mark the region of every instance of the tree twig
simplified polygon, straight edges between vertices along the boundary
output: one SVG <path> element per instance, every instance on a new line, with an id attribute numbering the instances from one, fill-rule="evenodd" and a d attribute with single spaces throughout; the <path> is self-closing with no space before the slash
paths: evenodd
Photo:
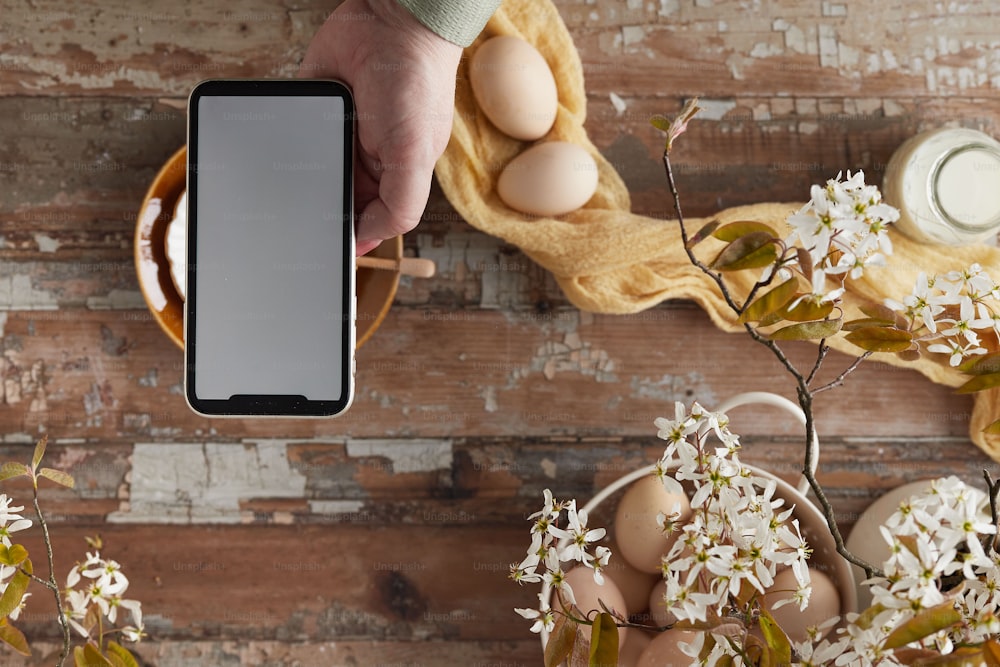
<path id="1" fill-rule="evenodd" d="M 42 531 L 48 563 L 49 577 L 46 587 L 52 591 L 55 599 L 59 623 L 63 636 L 63 642 L 62 651 L 56 665 L 62 667 L 70 652 L 71 637 L 70 628 L 66 619 L 58 584 L 55 578 L 54 562 L 52 544 L 46 522 L 38 501 L 37 482 L 33 488 L 33 503 Z"/>
<path id="2" fill-rule="evenodd" d="M 815 463 L 811 444 L 816 437 L 812 403 L 814 394 L 841 385 L 846 377 L 867 357 L 868 353 L 860 356 L 836 379 L 813 392 L 809 387 L 809 381 L 814 377 L 826 354 L 825 344 L 822 340 L 817 360 L 808 378 L 797 369 L 777 343 L 759 332 L 749 323 L 744 323 L 744 327 L 752 339 L 768 348 L 796 381 L 798 400 L 806 419 L 806 443 L 803 473 L 820 506 L 838 553 L 849 562 L 863 569 L 868 578 L 884 575 L 880 570 L 848 550 L 839 528 L 834 510 L 813 472 Z M 690 261 L 717 284 L 726 303 L 736 315 L 740 315 L 744 307 L 738 304 L 729 291 L 721 276 L 697 259 L 689 245 L 686 227 L 681 209 L 679 192 L 676 187 L 670 162 L 669 151 L 664 150 L 663 159 L 670 192 L 673 198 L 685 251 Z"/>

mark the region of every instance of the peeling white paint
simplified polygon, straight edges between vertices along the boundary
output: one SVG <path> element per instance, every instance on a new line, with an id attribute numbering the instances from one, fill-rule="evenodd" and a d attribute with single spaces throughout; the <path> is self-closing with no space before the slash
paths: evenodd
<path id="1" fill-rule="evenodd" d="M 286 441 L 263 440 L 236 444 L 198 443 L 136 443 L 133 449 L 128 499 L 119 511 L 108 514 L 109 523 L 240 523 L 244 516 L 239 502 L 257 498 L 303 498 L 307 478 L 289 466 Z"/>
<path id="2" fill-rule="evenodd" d="M 91 296 L 87 298 L 86 303 L 87 308 L 91 310 L 121 310 L 142 309 L 146 309 L 146 304 L 140 291 L 136 290 L 132 290 L 112 289 L 107 295 L 99 296 Z"/>
<path id="3" fill-rule="evenodd" d="M 621 28 L 621 32 L 624 45 L 628 46 L 642 42 L 646 35 L 646 31 L 645 27 L 632 25 L 634 26 L 624 26 Z"/>
<path id="4" fill-rule="evenodd" d="M 493 413 L 497 412 L 499 408 L 497 400 L 497 388 L 491 385 L 486 387 L 481 391 L 480 395 L 484 400 L 484 411 L 488 413 Z"/>
<path id="5" fill-rule="evenodd" d="M 627 104 L 620 96 L 613 92 L 609 92 L 609 97 L 610 101 L 616 112 L 618 116 L 622 115 L 627 108 Z"/>
<path id="6" fill-rule="evenodd" d="M 712 120 L 717 121 L 721 120 L 726 114 L 737 106 L 735 101 L 731 100 L 704 98 L 699 98 L 698 105 L 701 109 L 698 114 L 698 117 L 703 120 Z"/>
<path id="7" fill-rule="evenodd" d="M 31 281 L 31 276 L 26 274 L 15 274 L 7 277 L 0 276 L 0 310 L 55 310 L 58 306 L 58 300 L 51 291 L 35 289 Z"/>
<path id="8" fill-rule="evenodd" d="M 0 311 L 0 337 L 4 336 L 4 331 L 8 316 L 7 312 Z"/>
<path id="9" fill-rule="evenodd" d="M 451 440 L 423 439 L 403 440 L 391 439 L 377 440 L 369 439 L 361 440 L 347 439 L 346 444 L 346 451 L 349 457 L 376 457 L 387 458 L 392 464 L 393 473 L 430 472 L 443 469 L 451 469 L 453 462 L 453 449 Z"/>
<path id="10" fill-rule="evenodd" d="M 360 500 L 309 500 L 308 503 L 310 513 L 314 514 L 330 516 L 347 515 L 356 515 L 363 514 L 364 501 Z"/>
<path id="11" fill-rule="evenodd" d="M 661 17 L 668 17 L 676 14 L 679 10 L 679 6 L 680 0 L 660 0 L 659 4 L 658 15 Z"/>
<path id="12" fill-rule="evenodd" d="M 47 253 L 54 253 L 60 247 L 60 243 L 55 239 L 43 233 L 37 233 L 33 235 L 40 252 Z"/>
<path id="13" fill-rule="evenodd" d="M 557 470 L 557 463 L 545 457 L 540 463 L 543 473 L 547 477 L 551 479 L 555 479 Z"/>

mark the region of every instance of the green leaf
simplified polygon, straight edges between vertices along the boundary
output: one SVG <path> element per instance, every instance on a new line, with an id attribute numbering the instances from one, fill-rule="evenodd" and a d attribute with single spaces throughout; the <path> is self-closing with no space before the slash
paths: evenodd
<path id="1" fill-rule="evenodd" d="M 115 667 L 115 665 L 106 658 L 93 643 L 89 642 L 82 648 L 82 657 L 76 651 L 81 651 L 80 646 L 74 652 L 74 657 L 78 667 Z M 83 662 L 80 661 L 81 657 Z"/>
<path id="2" fill-rule="evenodd" d="M 19 605 L 30 581 L 30 576 L 20 569 L 17 569 L 14 573 L 6 589 L 0 599 L 0 618 L 7 618 Z"/>
<path id="3" fill-rule="evenodd" d="M 982 432 L 986 434 L 1000 434 L 1000 418 L 987 426 Z"/>
<path id="4" fill-rule="evenodd" d="M 139 667 L 138 663 L 133 654 L 121 645 L 113 641 L 109 640 L 106 647 L 107 656 L 116 667 Z"/>
<path id="5" fill-rule="evenodd" d="M 1000 372 L 1000 352 L 996 352 L 980 356 L 977 356 L 960 364 L 958 369 L 964 373 L 972 375 L 982 375 Z"/>
<path id="6" fill-rule="evenodd" d="M 44 455 L 47 443 L 47 434 L 41 437 L 37 443 L 34 450 L 31 467 L 31 468 L 36 471 Z"/>
<path id="7" fill-rule="evenodd" d="M 883 304 L 872 303 L 859 306 L 859 310 L 868 317 L 874 320 L 878 320 L 886 324 L 893 324 L 897 323 L 898 317 L 898 313 Z"/>
<path id="8" fill-rule="evenodd" d="M 614 618 L 610 613 L 602 612 L 595 618 L 591 633 L 591 640 L 589 662 L 589 667 L 615 667 L 618 663 L 619 639 L 618 628 Z"/>
<path id="9" fill-rule="evenodd" d="M 983 646 L 983 656 L 988 667 L 1000 667 L 1000 644 L 994 639 L 989 639 Z"/>
<path id="10" fill-rule="evenodd" d="M 840 331 L 842 321 L 838 319 L 799 323 L 782 328 L 768 335 L 771 340 L 812 340 L 828 338 Z"/>
<path id="11" fill-rule="evenodd" d="M 759 621 L 760 628 L 768 647 L 774 652 L 774 656 L 778 664 L 791 664 L 791 654 L 792 650 L 790 642 L 786 634 L 766 608 L 761 607 Z"/>
<path id="12" fill-rule="evenodd" d="M 754 233 L 762 233 L 767 235 L 771 239 L 777 238 L 776 234 L 770 226 L 766 224 L 754 221 L 736 221 L 727 224 L 719 228 L 712 233 L 712 236 L 722 241 L 728 242 L 732 242 L 738 239 Z"/>
<path id="13" fill-rule="evenodd" d="M 867 351 L 876 352 L 901 352 L 910 348 L 912 344 L 912 336 L 909 332 L 891 327 L 870 326 L 860 328 L 850 332 L 845 336 L 846 340 Z"/>
<path id="14" fill-rule="evenodd" d="M 958 388 L 956 392 L 961 394 L 972 393 L 1000 386 L 1000 373 L 990 373 L 992 374 L 976 375 Z"/>
<path id="15" fill-rule="evenodd" d="M 784 307 L 795 293 L 798 285 L 798 279 L 793 277 L 762 295 L 746 308 L 739 318 L 739 323 L 759 321 Z"/>
<path id="16" fill-rule="evenodd" d="M 29 576 L 33 574 L 33 567 L 32 563 L 30 559 L 26 559 L 20 564 L 20 569 L 24 570 Z"/>
<path id="17" fill-rule="evenodd" d="M 31 656 L 31 651 L 25 636 L 20 630 L 8 623 L 5 617 L 0 624 L 0 641 L 8 645 L 19 653 L 25 656 Z"/>
<path id="18" fill-rule="evenodd" d="M 711 268 L 721 271 L 732 271 L 753 268 L 761 268 L 773 264 L 777 259 L 777 251 L 774 244 L 774 237 L 766 232 L 752 232 L 733 241 L 723 249 L 712 263 Z"/>
<path id="19" fill-rule="evenodd" d="M 814 300 L 807 297 L 798 302 L 793 309 L 784 311 L 781 315 L 784 319 L 796 322 L 809 322 L 826 318 L 834 310 L 834 304 L 830 302 L 824 302 L 818 303 Z"/>
<path id="20" fill-rule="evenodd" d="M 714 232 L 715 229 L 721 224 L 719 220 L 715 219 L 704 225 L 688 239 L 686 246 L 689 249 L 694 247 Z"/>
<path id="21" fill-rule="evenodd" d="M 985 663 L 983 647 L 961 647 L 948 654 L 943 655 L 939 653 L 927 659 L 921 660 L 918 664 L 922 667 L 982 667 Z"/>
<path id="22" fill-rule="evenodd" d="M 8 548 L 0 543 L 0 563 L 10 566 L 16 566 L 22 563 L 28 556 L 28 551 L 21 544 L 13 544 Z"/>
<path id="23" fill-rule="evenodd" d="M 550 634 L 544 650 L 544 667 L 557 667 L 571 654 L 578 630 L 578 623 L 569 620 L 567 616 L 560 614 L 556 620 L 553 630 Z"/>
<path id="24" fill-rule="evenodd" d="M 650 118 L 650 122 L 655 128 L 664 132 L 669 132 L 670 130 L 671 120 L 662 115 L 657 114 Z"/>
<path id="25" fill-rule="evenodd" d="M 24 475 L 26 476 L 30 476 L 30 469 L 22 463 L 16 462 L 6 462 L 0 466 L 0 481 L 5 480 Z"/>
<path id="26" fill-rule="evenodd" d="M 65 472 L 46 467 L 38 471 L 39 476 L 47 478 L 63 486 L 74 489 L 75 481 L 72 476 Z"/>
<path id="27" fill-rule="evenodd" d="M 949 628 L 961 622 L 962 616 L 954 607 L 952 603 L 948 602 L 927 609 L 900 625 L 891 632 L 883 644 L 883 649 L 895 649 L 923 639 L 938 632 Z"/>
<path id="28" fill-rule="evenodd" d="M 846 331 L 852 331 L 868 327 L 895 327 L 894 323 L 875 318 L 866 317 L 845 322 L 843 329 Z"/>

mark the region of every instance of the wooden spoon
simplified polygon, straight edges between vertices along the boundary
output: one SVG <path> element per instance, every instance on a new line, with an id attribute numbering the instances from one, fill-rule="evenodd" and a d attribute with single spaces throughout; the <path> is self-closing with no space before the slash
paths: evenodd
<path id="1" fill-rule="evenodd" d="M 356 257 L 356 263 L 359 268 L 365 268 L 398 271 L 400 274 L 423 278 L 430 278 L 435 274 L 436 266 L 432 260 L 424 258 L 403 257 L 398 260 L 386 258 L 368 256 Z"/>

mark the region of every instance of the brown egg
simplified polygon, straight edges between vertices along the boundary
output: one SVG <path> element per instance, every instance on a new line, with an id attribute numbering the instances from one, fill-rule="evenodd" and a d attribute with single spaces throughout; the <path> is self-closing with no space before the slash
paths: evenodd
<path id="1" fill-rule="evenodd" d="M 469 81 L 475 99 L 484 113 L 499 130 L 516 139 L 527 140 L 539 139 L 551 129 L 557 113 L 558 97 L 555 79 L 544 57 L 529 43 L 517 37 L 505 35 L 488 39 L 476 49 L 469 64 Z"/>
<path id="2" fill-rule="evenodd" d="M 497 194 L 507 206 L 523 213 L 540 216 L 559 216 L 573 211 L 583 206 L 593 195 L 598 185 L 598 168 L 595 160 L 585 149 L 573 143 L 554 141 L 537 144 L 529 148 L 510 161 L 501 173 L 497 182 Z"/>
<path id="3" fill-rule="evenodd" d="M 674 623 L 676 619 L 673 614 L 668 611 L 664 597 L 666 589 L 666 581 L 662 579 L 652 588 L 648 600 L 649 615 L 651 624 L 661 627 Z"/>
<path id="4" fill-rule="evenodd" d="M 651 636 L 647 632 L 634 629 L 630 629 L 627 640 L 621 648 L 620 646 L 618 667 L 638 667 L 641 656 L 652 640 Z"/>
<path id="5" fill-rule="evenodd" d="M 660 579 L 660 575 L 639 571 L 629 564 L 627 560 L 620 556 L 620 550 L 616 544 L 611 547 L 613 555 L 603 571 L 605 577 L 615 582 L 623 596 L 630 615 L 641 614 L 646 611 L 649 598 L 649 591 Z"/>
<path id="6" fill-rule="evenodd" d="M 808 638 L 807 627 L 818 625 L 840 613 L 840 596 L 834 583 L 825 573 L 812 568 L 808 569 L 813 588 L 808 606 L 801 611 L 796 603 L 789 603 L 774 610 L 773 605 L 781 600 L 789 598 L 797 587 L 793 570 L 789 568 L 777 574 L 773 584 L 765 598 L 765 603 L 778 624 L 792 641 L 801 642 Z"/>
<path id="7" fill-rule="evenodd" d="M 691 642 L 698 638 L 698 632 L 679 630 L 673 629 L 656 635 L 643 652 L 636 667 L 687 667 L 693 664 L 697 664 L 696 660 L 684 654 L 677 644 Z"/>
<path id="8" fill-rule="evenodd" d="M 593 570 L 584 566 L 578 566 L 566 573 L 566 579 L 573 591 L 577 605 L 583 614 L 588 615 L 592 610 L 603 611 L 599 600 L 603 602 L 606 607 L 620 613 L 627 618 L 628 610 L 623 597 L 616 584 L 605 576 L 604 585 L 598 585 L 593 579 Z M 629 634 L 628 628 L 619 628 L 619 651 Z M 591 630 L 590 626 L 581 626 L 581 630 L 587 633 L 588 639 Z M 554 600 L 551 606 L 558 608 Z"/>
<path id="9" fill-rule="evenodd" d="M 683 495 L 675 495 L 667 492 L 660 480 L 651 474 L 630 485 L 617 506 L 614 522 L 615 539 L 625 560 L 642 572 L 661 573 L 661 558 L 666 555 L 678 533 L 665 538 L 657 522 L 658 513 L 670 514 L 675 506 L 679 506 L 682 520 L 686 520 L 692 514 L 688 498 Z"/>

